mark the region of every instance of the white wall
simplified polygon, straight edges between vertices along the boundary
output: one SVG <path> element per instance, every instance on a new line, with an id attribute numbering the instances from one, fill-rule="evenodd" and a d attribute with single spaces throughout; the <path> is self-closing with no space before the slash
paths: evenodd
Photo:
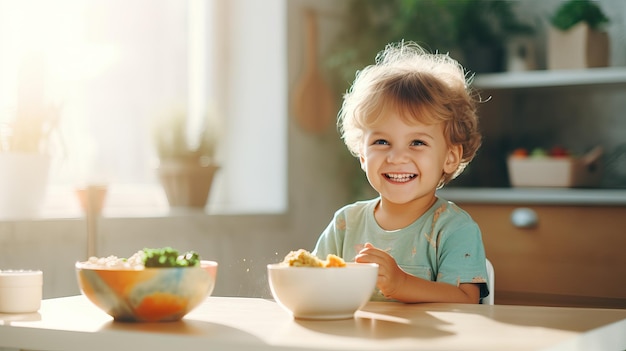
<path id="1" fill-rule="evenodd" d="M 287 44 L 285 40 L 287 2 L 283 0 L 260 1 L 242 0 L 221 1 L 217 12 L 225 18 L 215 19 L 223 22 L 220 38 L 212 53 L 222 62 L 218 65 L 224 72 L 215 72 L 223 81 L 216 86 L 224 87 L 223 91 L 214 92 L 226 116 L 226 137 L 220 147 L 221 157 L 230 161 L 223 162 L 223 170 L 218 174 L 221 186 L 216 191 L 215 198 L 218 202 L 224 198 L 228 201 L 218 203 L 221 211 L 231 208 L 248 213 L 272 213 L 285 210 L 287 201 L 284 186 L 286 179 L 286 142 L 287 84 L 286 77 Z M 246 155 L 245 162 L 232 162 L 241 159 L 241 155 Z M 220 177 L 226 173 L 229 177 Z M 263 173 L 262 177 L 254 176 Z"/>

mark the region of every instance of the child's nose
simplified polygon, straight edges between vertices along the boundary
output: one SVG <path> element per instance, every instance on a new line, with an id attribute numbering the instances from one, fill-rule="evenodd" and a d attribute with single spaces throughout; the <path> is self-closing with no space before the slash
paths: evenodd
<path id="1" fill-rule="evenodd" d="M 408 153 L 406 149 L 402 148 L 392 148 L 389 152 L 387 158 L 387 162 L 390 163 L 403 163 L 407 162 L 408 158 Z"/>

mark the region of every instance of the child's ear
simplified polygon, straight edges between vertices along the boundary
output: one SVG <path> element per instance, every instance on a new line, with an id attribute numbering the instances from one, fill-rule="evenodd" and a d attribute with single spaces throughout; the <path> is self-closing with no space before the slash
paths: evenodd
<path id="1" fill-rule="evenodd" d="M 461 161 L 462 156 L 463 152 L 463 147 L 459 144 L 457 145 L 453 145 L 448 148 L 448 153 L 444 165 L 443 169 L 445 173 L 450 174 L 455 173 L 458 168 Z"/>
<path id="2" fill-rule="evenodd" d="M 359 158 L 361 169 L 365 171 L 365 158 L 361 155 L 359 155 Z"/>

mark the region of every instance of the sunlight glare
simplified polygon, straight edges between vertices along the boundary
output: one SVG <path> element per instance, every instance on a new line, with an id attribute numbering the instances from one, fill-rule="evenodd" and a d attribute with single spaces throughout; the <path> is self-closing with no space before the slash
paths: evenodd
<path id="1" fill-rule="evenodd" d="M 46 99 L 53 101 L 63 100 L 76 82 L 98 75 L 115 61 L 117 53 L 114 47 L 89 42 L 86 2 L 78 0 L 60 0 L 55 1 L 39 0 L 1 0 L 0 5 L 0 43 L 3 54 L 0 64 L 0 73 L 6 83 L 11 82 L 11 86 L 6 86 L 2 89 L 8 92 L 13 91 L 11 99 L 15 104 L 15 87 L 21 77 L 17 77 L 16 73 L 24 63 L 24 58 L 33 54 L 38 54 L 44 57 L 43 77 L 34 77 L 30 79 L 41 79 L 45 84 Z M 3 106 L 10 105 L 12 101 L 3 101 Z"/>

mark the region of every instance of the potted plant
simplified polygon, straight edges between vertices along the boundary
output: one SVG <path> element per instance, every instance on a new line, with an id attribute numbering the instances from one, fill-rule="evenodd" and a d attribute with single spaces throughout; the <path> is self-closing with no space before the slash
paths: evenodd
<path id="1" fill-rule="evenodd" d="M 10 121 L 0 125 L 0 195 L 0 218 L 17 219 L 35 217 L 39 212 L 47 190 L 48 178 L 54 136 L 58 126 L 60 115 L 60 107 L 56 105 L 48 105 L 33 103 L 23 103 L 18 105 L 14 118 Z"/>
<path id="2" fill-rule="evenodd" d="M 514 11 L 514 2 L 508 1 L 474 0 L 472 1 L 453 1 L 448 3 L 456 5 L 450 9 L 454 15 L 453 29 L 455 39 L 454 46 L 460 50 L 460 62 L 469 70 L 476 73 L 501 72 L 506 70 L 507 48 L 508 44 L 521 38 L 529 38 L 534 32 L 534 28 L 518 19 Z"/>
<path id="3" fill-rule="evenodd" d="M 549 19 L 547 56 L 548 60 L 547 65 L 549 69 L 577 69 L 593 67 L 608 67 L 609 53 L 609 37 L 604 28 L 610 21 L 598 4 L 589 0 L 569 0 L 561 5 Z"/>
<path id="4" fill-rule="evenodd" d="M 189 122 L 186 111 L 179 109 L 171 109 L 157 123 L 154 130 L 154 134 L 157 152 L 160 162 L 158 169 L 158 175 L 171 208 L 204 208 L 207 203 L 214 176 L 219 167 L 216 161 L 216 151 L 220 133 L 217 116 L 210 112 L 206 114 L 195 140 L 189 137 Z"/>

